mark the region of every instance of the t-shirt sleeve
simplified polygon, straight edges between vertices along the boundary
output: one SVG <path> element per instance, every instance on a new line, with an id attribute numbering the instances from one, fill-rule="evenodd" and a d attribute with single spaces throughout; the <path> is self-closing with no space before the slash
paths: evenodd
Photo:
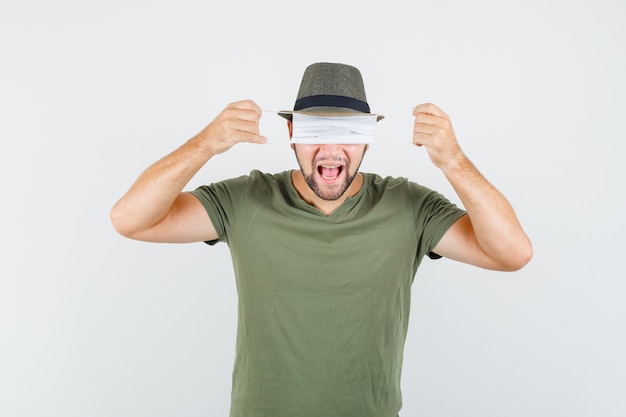
<path id="1" fill-rule="evenodd" d="M 205 242 L 212 245 L 221 241 L 228 242 L 228 235 L 232 225 L 237 217 L 238 209 L 243 207 L 250 185 L 250 176 L 244 176 L 235 178 L 198 187 L 191 192 L 203 205 L 219 237 L 215 240 Z"/>
<path id="2" fill-rule="evenodd" d="M 432 251 L 437 244 L 449 228 L 461 217 L 466 214 L 466 211 L 460 208 L 438 192 L 434 191 L 422 186 L 414 185 L 415 189 L 413 194 L 418 197 L 414 201 L 415 216 L 416 222 L 416 230 L 422 235 L 419 236 L 420 248 L 420 252 L 426 254 L 432 259 L 438 259 L 442 257 Z"/>

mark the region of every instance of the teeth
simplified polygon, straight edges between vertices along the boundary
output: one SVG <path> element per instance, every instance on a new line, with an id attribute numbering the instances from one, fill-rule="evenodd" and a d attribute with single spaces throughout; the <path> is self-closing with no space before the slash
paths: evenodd
<path id="1" fill-rule="evenodd" d="M 319 175 L 325 180 L 329 181 L 334 180 L 339 177 L 340 173 L 341 175 L 343 165 L 326 165 L 321 164 L 319 167 L 318 172 L 319 170 Z M 322 169 L 327 169 L 338 170 L 338 174 L 334 176 L 326 176 L 322 174 Z"/>

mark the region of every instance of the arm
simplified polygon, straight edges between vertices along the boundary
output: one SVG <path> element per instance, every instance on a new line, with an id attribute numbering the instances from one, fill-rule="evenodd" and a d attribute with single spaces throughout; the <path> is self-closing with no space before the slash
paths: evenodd
<path id="1" fill-rule="evenodd" d="M 489 269 L 508 271 L 518 270 L 528 263 L 532 256 L 532 245 L 522 228 L 512 207 L 503 195 L 489 183 L 463 153 L 456 140 L 449 117 L 434 104 L 424 104 L 416 107 L 413 112 L 415 118 L 413 143 L 426 148 L 431 160 L 444 174 L 461 200 L 468 214 L 457 221 L 452 225 L 433 250 L 441 256 Z"/>
<path id="2" fill-rule="evenodd" d="M 217 118 L 199 133 L 176 150 L 155 163 L 142 173 L 128 191 L 114 206 L 110 215 L 113 226 L 122 235 L 133 239 L 156 242 L 188 242 L 212 240 L 218 237 L 214 227 L 201 203 L 191 194 L 181 191 L 199 169 L 214 156 L 226 151 L 239 142 L 265 143 L 267 139 L 259 135 L 259 120 L 261 116 L 261 110 L 254 102 L 247 100 L 230 104 L 219 114 Z"/>

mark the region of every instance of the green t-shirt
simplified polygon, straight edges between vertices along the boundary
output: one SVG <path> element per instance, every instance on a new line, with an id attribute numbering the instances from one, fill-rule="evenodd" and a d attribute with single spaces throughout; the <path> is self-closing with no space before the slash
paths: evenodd
<path id="1" fill-rule="evenodd" d="M 227 242 L 231 252 L 238 292 L 238 326 L 230 417 L 395 417 L 401 407 L 400 375 L 410 306 L 410 288 L 421 259 L 429 253 L 450 226 L 465 213 L 436 192 L 402 178 L 387 178 L 365 173 L 363 188 L 328 216 L 301 200 L 293 185 L 289 171 L 272 175 L 254 171 L 249 175 L 198 188 L 193 193 L 204 205 L 220 237 L 217 241 Z"/>

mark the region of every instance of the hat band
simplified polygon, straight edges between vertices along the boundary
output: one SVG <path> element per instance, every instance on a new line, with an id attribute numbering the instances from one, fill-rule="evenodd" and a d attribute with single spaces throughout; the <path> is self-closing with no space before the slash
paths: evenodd
<path id="1" fill-rule="evenodd" d="M 332 95 L 315 95 L 300 98 L 296 100 L 294 107 L 294 111 L 303 110 L 312 107 L 336 107 L 347 108 L 370 114 L 370 106 L 365 102 L 351 97 Z"/>

